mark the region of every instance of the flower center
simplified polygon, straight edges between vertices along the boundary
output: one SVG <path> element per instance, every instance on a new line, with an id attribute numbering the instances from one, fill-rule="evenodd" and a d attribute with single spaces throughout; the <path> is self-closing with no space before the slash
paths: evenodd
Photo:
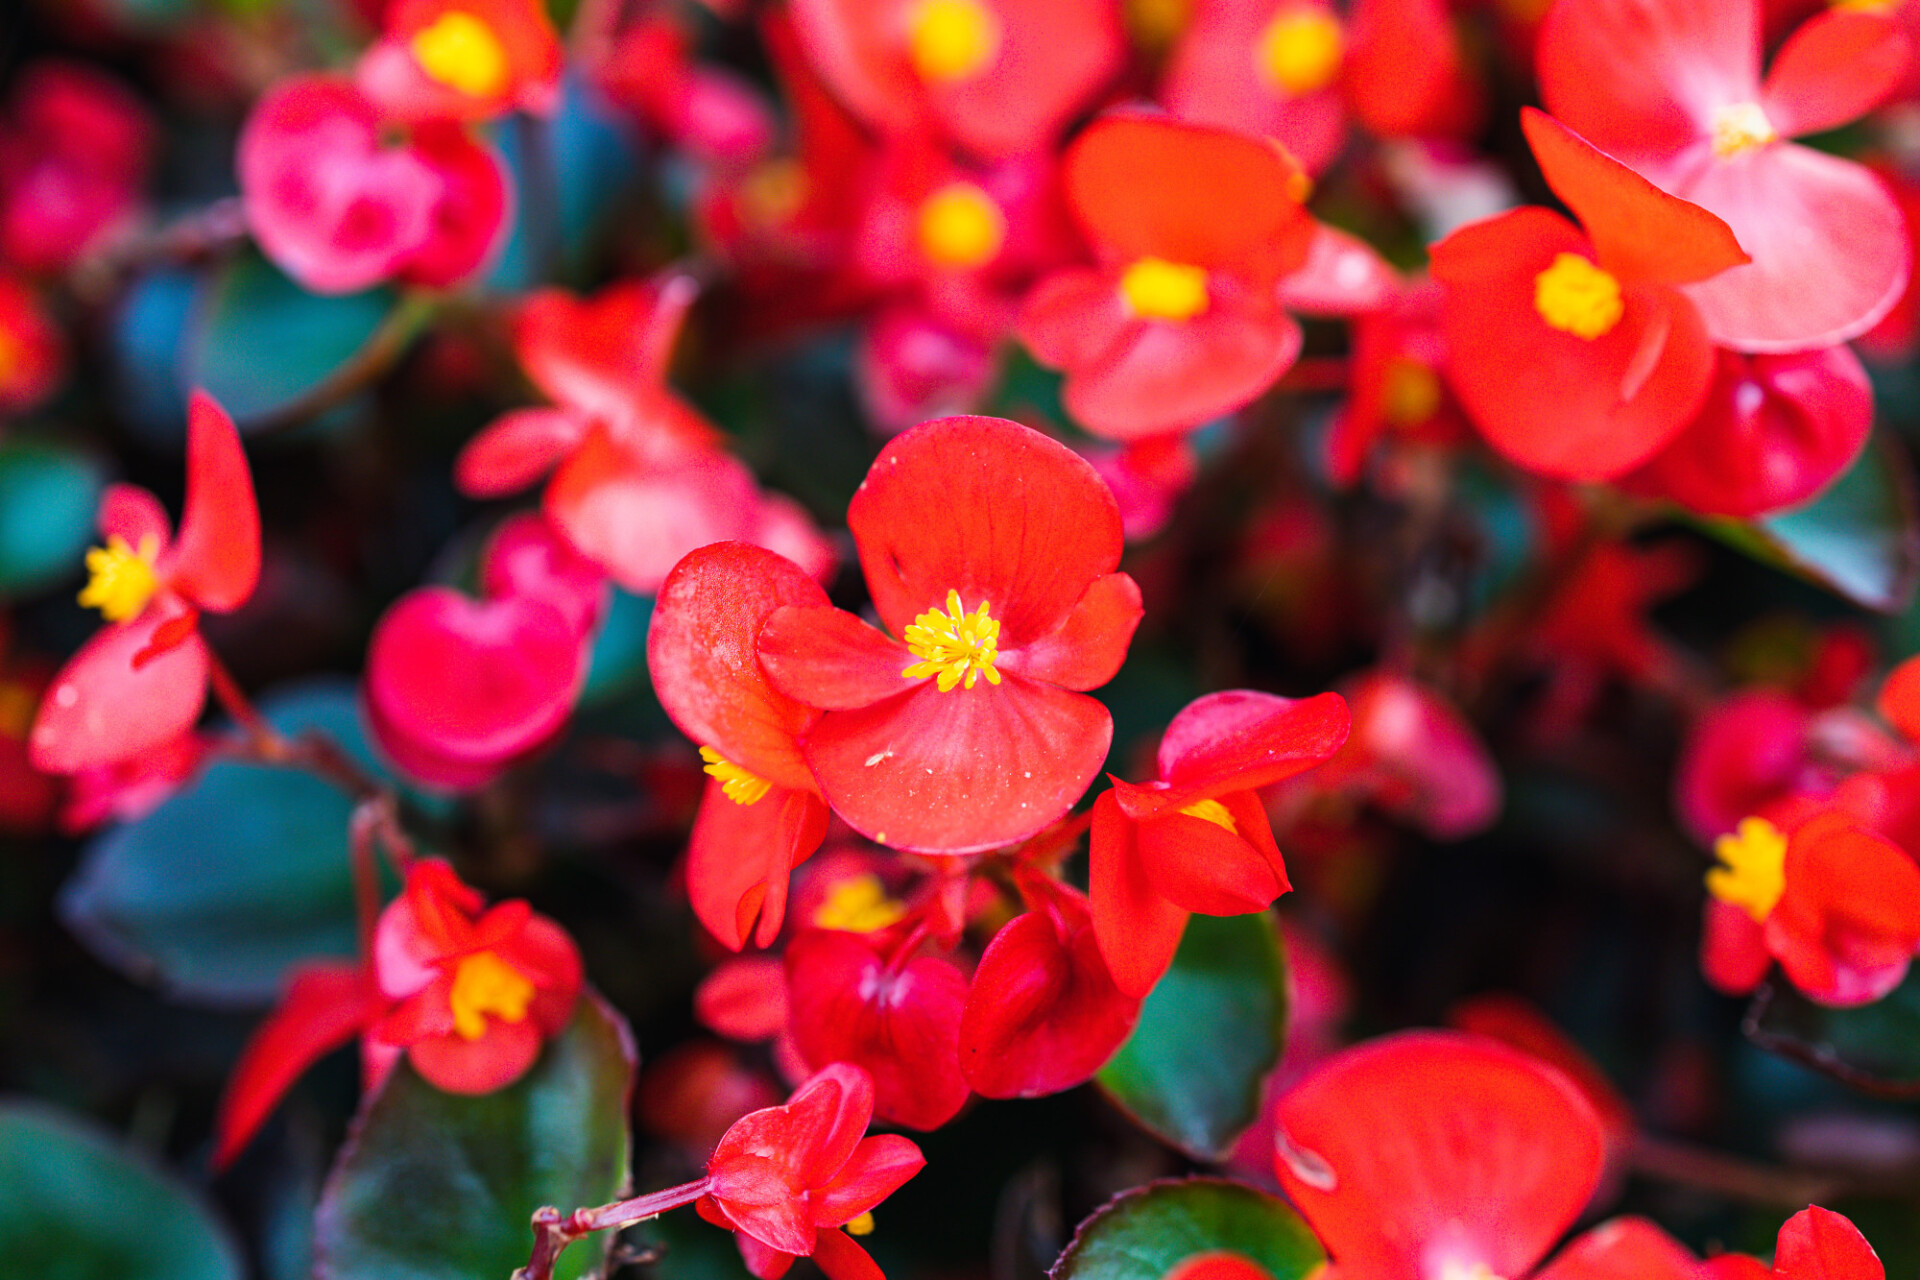
<path id="1" fill-rule="evenodd" d="M 1237 827 L 1230 813 L 1221 802 L 1213 799 L 1203 799 L 1181 809 L 1180 813 L 1212 823 L 1223 828 L 1233 834 L 1238 834 Z"/>
<path id="2" fill-rule="evenodd" d="M 91 578 L 77 599 L 82 606 L 98 608 L 109 623 L 125 622 L 139 615 L 159 587 L 154 567 L 159 548 L 158 538 L 150 534 L 143 537 L 137 551 L 118 535 L 109 535 L 107 547 L 96 547 L 87 551 L 84 562 Z"/>
<path id="3" fill-rule="evenodd" d="M 1144 318 L 1183 321 L 1191 319 L 1205 311 L 1209 304 L 1206 271 L 1201 267 L 1170 262 L 1156 257 L 1143 257 L 1130 265 L 1123 274 L 1120 286 L 1125 301 L 1136 315 Z"/>
<path id="4" fill-rule="evenodd" d="M 741 199 L 745 220 L 755 228 L 775 228 L 783 226 L 799 213 L 809 193 L 809 183 L 804 166 L 793 158 L 781 158 L 758 165 L 741 183 Z"/>
<path id="5" fill-rule="evenodd" d="M 863 933 L 870 933 L 893 925 L 906 916 L 907 908 L 904 903 L 889 897 L 879 877 L 870 871 L 847 877 L 835 884 L 814 916 L 813 923 L 820 928 Z"/>
<path id="6" fill-rule="evenodd" d="M 510 72 L 505 49 L 490 25 L 466 11 L 455 9 L 443 13 L 435 22 L 419 31 L 410 42 L 411 52 L 424 73 L 436 82 L 472 97 L 491 97 L 500 94 L 509 84 Z"/>
<path id="7" fill-rule="evenodd" d="M 1441 388 L 1438 376 L 1432 368 L 1424 362 L 1404 356 L 1390 357 L 1385 375 L 1382 399 L 1382 411 L 1389 422 L 1398 426 L 1409 426 L 1428 421 L 1438 409 L 1441 401 Z"/>
<path id="8" fill-rule="evenodd" d="M 1255 56 L 1257 69 L 1268 83 L 1292 96 L 1304 95 L 1327 87 L 1337 77 L 1344 51 L 1344 36 L 1337 20 L 1327 11 L 1311 7 L 1298 7 L 1281 12 L 1268 23 L 1258 37 Z"/>
<path id="9" fill-rule="evenodd" d="M 477 952 L 462 958 L 456 971 L 449 999 L 456 1033 L 463 1039 L 471 1041 L 481 1038 L 486 1030 L 485 1015 L 492 1015 L 508 1023 L 519 1023 L 525 1019 L 535 991 L 533 983 L 491 950 Z"/>
<path id="10" fill-rule="evenodd" d="M 1715 843 L 1715 854 L 1721 864 L 1706 873 L 1706 887 L 1717 898 L 1745 910 L 1756 922 L 1765 922 L 1783 893 L 1787 840 L 1777 827 L 1761 817 L 1744 817 L 1733 834 L 1722 835 Z"/>
<path id="11" fill-rule="evenodd" d="M 920 203 L 917 221 L 917 235 L 920 248 L 927 259 L 943 268 L 964 270 L 980 267 L 998 256 L 1005 239 L 1007 222 L 998 205 L 977 185 L 956 181 L 941 188 Z"/>
<path id="12" fill-rule="evenodd" d="M 1563 251 L 1535 279 L 1535 310 L 1549 326 L 1587 340 L 1593 340 L 1611 331 L 1621 318 L 1624 310 L 1618 280 L 1583 256 Z"/>
<path id="13" fill-rule="evenodd" d="M 699 752 L 704 762 L 703 771 L 721 782 L 723 795 L 738 805 L 751 805 L 766 797 L 771 787 L 770 782 L 728 760 L 713 748 L 701 746 Z"/>
<path id="14" fill-rule="evenodd" d="M 913 9 L 909 30 L 909 58 L 923 82 L 946 84 L 973 78 L 983 72 L 998 54 L 1001 38 L 1000 24 L 994 14 L 976 0 L 923 0 Z"/>
<path id="15" fill-rule="evenodd" d="M 1128 30 L 1138 44 L 1150 52 L 1165 51 L 1184 32 L 1191 18 L 1195 0 L 1123 0 L 1123 19 Z"/>
<path id="16" fill-rule="evenodd" d="M 866 1211 L 844 1224 L 844 1228 L 850 1235 L 859 1236 L 865 1236 L 871 1234 L 875 1227 L 874 1217 L 871 1211 Z"/>
<path id="17" fill-rule="evenodd" d="M 936 677 L 939 690 L 946 692 L 962 682 L 970 690 L 983 673 L 991 684 L 999 685 L 1001 677 L 995 668 L 1000 621 L 988 617 L 989 605 L 984 601 L 974 613 L 966 613 L 957 591 L 949 590 L 944 613 L 937 608 L 920 614 L 905 630 L 903 638 L 911 654 L 921 660 L 903 670 L 902 676 L 913 678 Z"/>
<path id="18" fill-rule="evenodd" d="M 1759 104 L 1754 101 L 1723 106 L 1714 111 L 1711 128 L 1711 144 L 1714 154 L 1724 161 L 1777 139 L 1778 134 Z"/>

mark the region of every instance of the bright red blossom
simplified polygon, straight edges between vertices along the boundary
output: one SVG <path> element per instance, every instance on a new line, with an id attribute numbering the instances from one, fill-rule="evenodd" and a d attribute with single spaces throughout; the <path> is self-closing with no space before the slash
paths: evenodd
<path id="1" fill-rule="evenodd" d="M 549 115 L 559 102 L 562 48 L 542 0 L 396 0 L 386 10 L 384 36 L 363 55 L 356 72 L 361 90 L 384 112 L 399 120 L 485 120 L 514 109 Z"/>

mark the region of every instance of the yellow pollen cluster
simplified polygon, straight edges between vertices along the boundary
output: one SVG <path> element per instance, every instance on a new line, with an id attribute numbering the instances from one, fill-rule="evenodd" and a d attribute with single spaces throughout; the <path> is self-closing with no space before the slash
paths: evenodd
<path id="1" fill-rule="evenodd" d="M 844 1224 L 845 1230 L 850 1234 L 856 1236 L 866 1236 L 873 1232 L 875 1224 L 871 1211 L 867 1211 Z"/>
<path id="2" fill-rule="evenodd" d="M 752 170 L 741 183 L 741 201 L 744 219 L 753 227 L 762 229 L 782 227 L 800 212 L 807 199 L 809 184 L 804 165 L 792 158 L 780 158 L 763 163 Z"/>
<path id="3" fill-rule="evenodd" d="M 1344 37 L 1337 19 L 1318 7 L 1296 7 L 1281 12 L 1268 23 L 1257 38 L 1255 56 L 1257 69 L 1269 84 L 1291 95 L 1304 95 L 1327 87 L 1337 77 L 1344 51 Z"/>
<path id="4" fill-rule="evenodd" d="M 1238 834 L 1237 827 L 1229 811 L 1219 801 L 1211 799 L 1203 799 L 1180 809 L 1181 813 L 1215 824 L 1234 834 Z"/>
<path id="5" fill-rule="evenodd" d="M 468 11 L 451 9 L 413 36 L 409 48 L 424 73 L 441 84 L 472 97 L 492 97 L 502 92 L 511 80 L 506 50 L 491 27 Z"/>
<path id="6" fill-rule="evenodd" d="M 703 771 L 721 782 L 723 795 L 738 805 L 751 805 L 765 797 L 771 788 L 770 782 L 728 760 L 713 748 L 701 746 L 699 752 L 704 762 Z"/>
<path id="7" fill-rule="evenodd" d="M 991 684 L 999 685 L 1001 677 L 995 668 L 1000 621 L 988 617 L 989 605 L 984 601 L 974 613 L 967 613 L 956 590 L 949 591 L 944 612 L 936 608 L 920 614 L 905 630 L 903 638 L 910 652 L 920 661 L 903 670 L 902 675 L 911 678 L 936 677 L 939 690 L 946 692 L 963 683 L 970 690 L 983 673 Z"/>
<path id="8" fill-rule="evenodd" d="M 904 918 L 908 909 L 903 902 L 890 898 L 878 876 L 869 872 L 850 876 L 835 884 L 815 913 L 813 923 L 820 928 L 861 933 L 869 933 L 891 926 Z"/>
<path id="9" fill-rule="evenodd" d="M 1535 279 L 1535 310 L 1549 326 L 1586 340 L 1596 339 L 1611 331 L 1623 316 L 1624 308 L 1618 280 L 1583 256 L 1572 252 L 1562 252 Z"/>
<path id="10" fill-rule="evenodd" d="M 913 9 L 908 32 L 908 53 L 915 70 L 923 81 L 935 84 L 948 84 L 972 78 L 983 72 L 997 56 L 1001 40 L 1000 25 L 995 15 L 976 0 L 921 0 Z"/>
<path id="11" fill-rule="evenodd" d="M 1442 393 L 1439 378 L 1431 366 L 1422 361 L 1403 356 L 1390 357 L 1384 377 L 1382 412 L 1390 423 L 1400 426 L 1409 426 L 1425 422 L 1439 409 Z"/>
<path id="12" fill-rule="evenodd" d="M 1706 887 L 1717 898 L 1743 909 L 1757 922 L 1764 922 L 1777 904 L 1784 890 L 1784 866 L 1787 849 L 1787 838 L 1771 823 L 1757 816 L 1743 819 L 1733 834 L 1719 836 L 1714 851 L 1721 864 L 1706 873 Z"/>
<path id="13" fill-rule="evenodd" d="M 1778 134 L 1758 103 L 1746 102 L 1719 107 L 1714 113 L 1711 130 L 1711 145 L 1714 154 L 1723 161 L 1777 139 Z"/>
<path id="14" fill-rule="evenodd" d="M 1166 50 L 1184 32 L 1191 18 L 1195 0 L 1123 0 L 1123 19 L 1128 30 L 1138 44 L 1150 52 Z"/>
<path id="15" fill-rule="evenodd" d="M 998 204 L 973 183 L 957 182 L 943 186 L 919 205 L 916 230 L 919 247 L 926 258 L 939 267 L 962 270 L 979 267 L 993 260 L 1000 252 L 1006 236 L 1006 220 Z"/>
<path id="16" fill-rule="evenodd" d="M 1205 311 L 1209 304 L 1206 271 L 1201 267 L 1170 262 L 1156 257 L 1143 257 L 1130 265 L 1123 274 L 1120 286 L 1125 301 L 1134 313 L 1143 318 L 1182 321 L 1191 319 Z"/>
<path id="17" fill-rule="evenodd" d="M 1503 1280 L 1484 1261 L 1467 1264 L 1450 1260 L 1441 1269 L 1439 1280 Z"/>
<path id="18" fill-rule="evenodd" d="M 486 1032 L 485 1015 L 492 1015 L 508 1023 L 519 1023 L 525 1019 L 535 991 L 533 983 L 492 951 L 480 951 L 462 958 L 456 970 L 449 999 L 456 1034 L 468 1041 L 480 1039 Z"/>
<path id="19" fill-rule="evenodd" d="M 91 578 L 77 597 L 83 607 L 98 608 L 109 622 L 120 623 L 138 616 L 158 588 L 158 581 L 154 568 L 159 548 L 158 539 L 152 535 L 144 536 L 137 551 L 118 535 L 110 535 L 106 548 L 96 547 L 87 551 L 84 562 Z"/>

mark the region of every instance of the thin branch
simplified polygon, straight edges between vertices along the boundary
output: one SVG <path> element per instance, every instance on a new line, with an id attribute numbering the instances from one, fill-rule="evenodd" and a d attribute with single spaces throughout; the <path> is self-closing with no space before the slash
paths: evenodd
<path id="1" fill-rule="evenodd" d="M 511 1280 L 552 1280 L 554 1267 L 560 1255 L 569 1244 L 597 1231 L 624 1228 L 655 1217 L 668 1210 L 691 1203 L 708 1193 L 710 1180 L 703 1178 L 697 1181 L 594 1208 L 581 1208 L 564 1215 L 555 1207 L 543 1207 L 533 1215 L 532 1224 L 535 1240 L 528 1264 L 514 1272 Z"/>

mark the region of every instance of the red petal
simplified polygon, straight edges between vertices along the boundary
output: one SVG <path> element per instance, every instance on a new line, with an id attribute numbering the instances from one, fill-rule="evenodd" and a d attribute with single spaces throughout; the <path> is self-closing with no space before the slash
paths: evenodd
<path id="1" fill-rule="evenodd" d="M 1651 1221 L 1636 1217 L 1620 1217 L 1601 1224 L 1572 1241 L 1549 1266 L 1537 1273 L 1536 1280 L 1698 1280 L 1699 1260 L 1688 1249 Z"/>
<path id="2" fill-rule="evenodd" d="M 1599 263 L 1622 280 L 1678 284 L 1702 280 L 1750 260 L 1722 220 L 1698 206 L 1664 192 L 1631 169 L 1598 150 L 1554 118 L 1532 108 L 1522 108 L 1522 126 L 1550 187 L 1573 211 L 1593 243 Z"/>
<path id="3" fill-rule="evenodd" d="M 490 598 L 525 596 L 544 600 L 561 609 L 582 636 L 595 630 L 607 604 L 608 587 L 605 575 L 561 537 L 556 529 L 539 512 L 519 512 L 502 521 L 488 540 L 481 557 L 480 575 L 483 594 Z"/>
<path id="4" fill-rule="evenodd" d="M 1141 822 L 1137 837 L 1138 857 L 1155 892 L 1189 912 L 1219 916 L 1241 915 L 1264 909 L 1288 887 L 1254 846 L 1216 823 L 1179 811 Z"/>
<path id="5" fill-rule="evenodd" d="M 928 90 L 939 125 L 965 147 L 988 158 L 1047 149 L 1065 120 L 1120 66 L 1127 50 L 1118 14 L 1106 0 L 992 0 L 991 6 L 1003 25 L 1001 52 L 994 65 L 981 76 Z"/>
<path id="6" fill-rule="evenodd" d="M 1767 944 L 1797 986 L 1817 1002 L 1841 1007 L 1869 1003 L 1899 984 L 1920 941 L 1920 868 L 1899 845 L 1859 827 L 1840 813 L 1822 813 L 1790 832 L 1786 865 L 1786 889 L 1766 923 Z"/>
<path id="7" fill-rule="evenodd" d="M 1400 287 L 1397 271 L 1371 247 L 1354 235 L 1321 223 L 1317 227 L 1303 266 L 1279 282 L 1277 297 L 1280 305 L 1290 311 L 1316 316 L 1348 316 L 1380 310 L 1391 305 Z"/>
<path id="8" fill-rule="evenodd" d="M 826 608 L 827 595 L 805 571 L 772 551 L 741 543 L 720 543 L 692 551 L 676 565 L 661 586 L 648 636 L 648 664 L 654 690 L 668 716 L 696 743 L 717 750 L 730 761 L 783 788 L 811 790 L 814 786 L 794 740 L 816 721 L 818 713 L 776 689 L 755 654 L 761 626 L 784 606 Z"/>
<path id="9" fill-rule="evenodd" d="M 1172 961 L 1190 914 L 1161 896 L 1147 878 L 1136 841 L 1138 825 L 1121 812 L 1111 791 L 1098 796 L 1092 810 L 1089 875 L 1092 915 L 1099 947 L 1119 991 L 1141 998 L 1150 992 Z"/>
<path id="10" fill-rule="evenodd" d="M 593 417 L 617 421 L 634 415 L 646 393 L 656 389 L 664 377 L 666 361 L 698 288 L 690 278 L 676 275 L 659 282 L 629 281 L 612 284 L 584 300 L 558 288 L 533 293 L 514 316 L 514 349 L 532 381 L 554 401 Z M 663 414 L 658 423 L 681 446 L 711 446 L 718 442 L 713 430 L 694 415 L 684 412 Z"/>
<path id="11" fill-rule="evenodd" d="M 1890 672 L 1880 690 L 1876 704 L 1878 712 L 1910 741 L 1920 742 L 1920 655 L 1905 660 Z"/>
<path id="12" fill-rule="evenodd" d="M 1055 440 L 1013 422 L 987 417 L 953 417 L 922 424 L 894 438 L 878 456 L 849 506 L 848 519 L 876 608 L 887 629 L 897 637 L 922 611 L 944 608 L 949 591 L 958 591 L 968 612 L 987 604 L 1001 624 L 1000 648 L 1015 649 L 1054 630 L 1096 578 L 1117 568 L 1123 543 L 1117 502 L 1091 465 Z"/>
<path id="13" fill-rule="evenodd" d="M 752 805 L 739 805 L 724 795 L 720 781 L 710 780 L 690 838 L 687 868 L 688 893 L 697 917 L 717 941 L 731 950 L 739 951 L 750 937 L 762 948 L 771 944 L 784 921 L 790 870 L 811 855 L 824 837 L 828 816 L 826 806 L 812 790 L 790 790 L 776 786 Z"/>
<path id="14" fill-rule="evenodd" d="M 901 675 L 915 661 L 904 646 L 853 615 L 826 605 L 782 607 L 769 614 L 756 642 L 759 659 L 775 692 L 807 706 L 839 711 L 863 707 L 912 689 L 920 679 Z"/>
<path id="15" fill-rule="evenodd" d="M 1092 690 L 1106 683 L 1118 672 L 1144 610 L 1138 584 L 1126 573 L 1113 573 L 1094 579 L 1072 609 L 1050 633 L 1017 650 L 1001 652 L 996 668 L 1076 691 Z"/>
<path id="16" fill-rule="evenodd" d="M 1900 83 L 1913 51 L 1898 22 L 1890 14 L 1836 9 L 1815 15 L 1798 28 L 1776 55 L 1763 87 L 1760 104 L 1770 122 L 1783 138 L 1831 130 L 1858 118 L 1874 108 Z"/>
<path id="17" fill-rule="evenodd" d="M 170 618 L 154 629 L 148 644 L 133 656 L 133 665 L 136 671 L 161 656 L 179 647 L 196 634 L 200 615 L 196 610 L 188 609 Z"/>
<path id="18" fill-rule="evenodd" d="M 1351 36 L 1343 82 L 1356 117 L 1372 133 L 1384 137 L 1469 135 L 1478 129 L 1485 99 L 1475 74 L 1465 66 L 1451 15 L 1444 0 L 1358 0 L 1353 9 Z"/>
<path id="19" fill-rule="evenodd" d="M 144 488 L 116 482 L 107 487 L 102 496 L 96 523 L 102 537 L 118 536 L 136 551 L 146 539 L 152 538 L 157 548 L 164 550 L 171 540 L 171 526 L 163 507 L 155 496 Z"/>
<path id="20" fill-rule="evenodd" d="M 29 736 L 30 759 L 36 770 L 63 775 L 123 760 L 178 737 L 198 720 L 205 700 L 210 655 L 198 633 L 136 668 L 134 657 L 151 645 L 154 636 L 178 611 L 161 603 L 128 624 L 110 626 L 97 633 L 67 663 L 49 685 Z"/>
<path id="21" fill-rule="evenodd" d="M 483 1095 L 505 1087 L 521 1077 L 538 1058 L 543 1042 L 542 1034 L 531 1018 L 512 1023 L 489 1017 L 484 1035 L 470 1042 L 456 1033 L 417 1041 L 408 1047 L 408 1059 L 424 1079 L 443 1092 L 466 1095 Z"/>
<path id="22" fill-rule="evenodd" d="M 830 1182 L 813 1193 L 813 1218 L 818 1227 L 838 1227 L 870 1210 L 924 1168 L 926 1161 L 918 1146 L 902 1135 L 889 1134 L 864 1137 Z"/>
<path id="23" fill-rule="evenodd" d="M 1018 842 L 1058 820 L 1080 798 L 1104 759 L 1112 737 L 1112 721 L 1105 707 L 1095 699 L 1008 673 L 1001 683 L 940 691 L 930 677 L 909 693 L 857 710 L 829 712 L 804 740 L 804 754 L 831 806 L 854 829 L 894 848 L 941 853 L 972 852 Z"/>
<path id="24" fill-rule="evenodd" d="M 203 609 L 221 614 L 237 608 L 251 595 L 259 575 L 261 552 L 259 517 L 250 471 L 237 430 L 228 414 L 206 393 L 198 390 L 190 397 L 186 497 L 179 534 L 171 549 L 170 587 Z"/>
<path id="25" fill-rule="evenodd" d="M 1605 1159 L 1604 1132 L 1584 1096 L 1557 1071 L 1492 1041 L 1450 1033 L 1406 1032 L 1364 1044 L 1331 1059 L 1279 1100 L 1277 1107 L 1280 1182 L 1343 1270 L 1382 1275 L 1436 1275 L 1452 1266 L 1513 1277 L 1527 1274 L 1584 1207 L 1597 1182 Z"/>
<path id="26" fill-rule="evenodd" d="M 447 121 L 431 121 L 415 128 L 409 147 L 439 180 L 440 188 L 425 238 L 401 263 L 396 277 L 403 282 L 435 289 L 451 288 L 474 277 L 492 263 L 502 251 L 512 227 L 516 197 L 507 163 L 495 149 L 476 140 L 465 128 Z"/>
<path id="27" fill-rule="evenodd" d="M 477 498 L 501 497 L 527 487 L 551 470 L 585 436 L 591 420 L 570 409 L 533 407 L 510 411 L 487 425 L 464 447 L 454 463 L 455 483 L 465 495 Z"/>
<path id="28" fill-rule="evenodd" d="M 788 1020 L 784 966 L 779 958 L 764 956 L 730 958 L 712 971 L 695 990 L 694 1001 L 695 1016 L 703 1026 L 729 1039 L 749 1043 L 772 1039 L 786 1027 Z"/>
<path id="29" fill-rule="evenodd" d="M 1744 351 L 1781 352 L 1833 345 L 1866 332 L 1893 308 L 1906 287 L 1913 250 L 1902 213 L 1883 181 L 1863 166 L 1791 143 L 1779 142 L 1706 166 L 1675 192 L 1724 218 L 1753 262 L 1687 288 L 1714 342 Z"/>
<path id="30" fill-rule="evenodd" d="M 1093 363 L 1113 348 L 1134 320 L 1111 273 L 1075 267 L 1049 275 L 1031 289 L 1023 303 L 1017 326 L 1021 338 L 1039 362 L 1053 368 L 1076 369 Z"/>
<path id="31" fill-rule="evenodd" d="M 781 1280 L 790 1269 L 796 1255 L 771 1248 L 744 1232 L 736 1232 L 735 1240 L 745 1267 L 758 1280 Z"/>
<path id="32" fill-rule="evenodd" d="M 344 962 L 316 962 L 291 973 L 283 1000 L 253 1034 L 238 1060 L 220 1102 L 215 1124 L 216 1142 L 212 1163 L 216 1170 L 225 1167 L 243 1149 L 288 1089 L 316 1060 L 348 1042 L 370 1022 L 380 998 L 358 966 Z"/>
<path id="33" fill-rule="evenodd" d="M 829 1280 L 885 1280 L 884 1274 L 866 1251 L 852 1238 L 839 1229 L 819 1231 L 811 1257 Z"/>
<path id="34" fill-rule="evenodd" d="M 1174 717 L 1161 740 L 1157 760 L 1161 777 L 1176 788 L 1217 787 L 1231 782 L 1234 790 L 1253 790 L 1295 775 L 1334 755 L 1346 740 L 1351 722 L 1347 705 L 1338 694 L 1327 693 L 1296 700 L 1252 690 L 1225 690 L 1197 698 Z"/>
<path id="35" fill-rule="evenodd" d="M 1704 908 L 1700 958 L 1702 973 L 1709 985 L 1724 994 L 1739 996 L 1751 993 L 1765 977 L 1774 962 L 1767 948 L 1764 928 L 1742 908 L 1709 896 Z"/>
<path id="36" fill-rule="evenodd" d="M 1856 1227 L 1843 1215 L 1813 1205 L 1790 1218 L 1778 1233 L 1774 1272 L 1784 1280 L 1884 1280 L 1884 1265 Z"/>

